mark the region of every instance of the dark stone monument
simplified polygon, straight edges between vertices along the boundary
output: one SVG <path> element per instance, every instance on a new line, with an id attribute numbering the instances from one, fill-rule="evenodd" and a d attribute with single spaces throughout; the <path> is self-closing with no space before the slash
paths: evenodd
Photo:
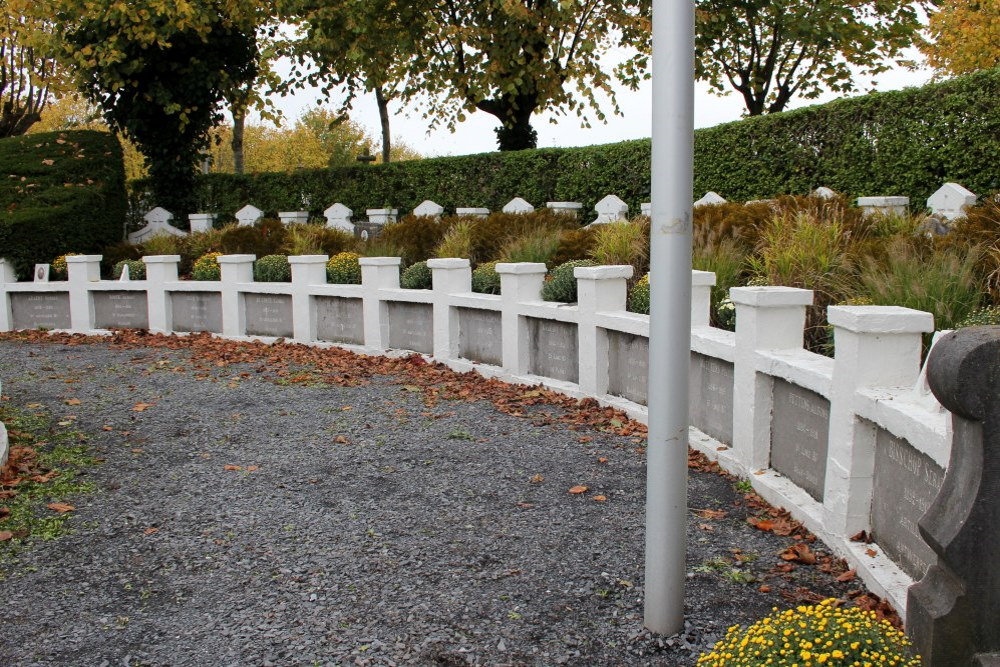
<path id="1" fill-rule="evenodd" d="M 692 351 L 690 373 L 690 416 L 691 424 L 706 434 L 726 445 L 731 445 L 733 437 L 733 405 L 734 367 L 732 363 Z"/>
<path id="2" fill-rule="evenodd" d="M 69 294 L 65 292 L 48 292 L 44 293 L 10 293 L 13 329 L 67 329 L 71 327 Z"/>
<path id="3" fill-rule="evenodd" d="M 529 373 L 550 378 L 572 382 L 578 382 L 579 376 L 578 332 L 576 324 L 551 320 L 527 317 L 528 331 Z"/>
<path id="4" fill-rule="evenodd" d="M 648 339 L 643 336 L 608 330 L 609 347 L 608 394 L 619 396 L 643 405 L 647 405 L 648 381 L 648 360 L 649 356 Z"/>
<path id="5" fill-rule="evenodd" d="M 147 296 L 145 292 L 131 291 L 92 292 L 95 318 L 94 322 L 95 328 L 101 329 L 120 328 L 131 328 L 144 329 L 148 328 L 148 315 Z"/>
<path id="6" fill-rule="evenodd" d="M 1000 665 L 1000 485 L 1000 326 L 959 329 L 940 339 L 928 358 L 928 381 L 935 396 L 952 414 L 954 437 L 949 463 L 939 495 L 919 522 L 920 533 L 938 558 L 921 581 L 909 589 L 907 608 L 907 627 L 927 667 Z"/>
<path id="7" fill-rule="evenodd" d="M 400 302 L 388 302 L 389 338 L 389 347 L 396 349 L 411 350 L 427 354 L 433 354 L 433 308 L 431 304 Z"/>
<path id="8" fill-rule="evenodd" d="M 813 392 L 779 378 L 774 378 L 771 430 L 771 467 L 787 477 L 806 491 L 819 502 L 823 502 L 828 446 L 829 418 L 830 407 L 829 400 Z"/>
<path id="9" fill-rule="evenodd" d="M 502 352 L 502 331 L 501 316 L 500 312 L 465 308 L 458 308 L 459 336 L 459 356 L 469 360 L 499 366 L 503 365 Z"/>
<path id="10" fill-rule="evenodd" d="M 253 335 L 291 338 L 294 334 L 293 326 L 292 299 L 291 295 L 277 294 L 261 294 L 245 293 L 246 335 Z"/>
<path id="11" fill-rule="evenodd" d="M 352 298 L 321 296 L 316 296 L 314 301 L 317 318 L 317 339 L 321 341 L 364 345 L 364 329 L 362 300 L 358 298 Z"/>
<path id="12" fill-rule="evenodd" d="M 222 333 L 222 304 L 221 294 L 216 292 L 170 292 L 172 319 L 171 330 L 182 332 L 205 332 Z"/>
<path id="13" fill-rule="evenodd" d="M 876 432 L 875 460 L 871 517 L 872 537 L 904 571 L 916 580 L 923 576 L 936 557 L 918 533 L 918 522 L 938 494 L 945 473 L 930 457 L 914 448 L 908 441 L 896 437 L 879 427 Z"/>

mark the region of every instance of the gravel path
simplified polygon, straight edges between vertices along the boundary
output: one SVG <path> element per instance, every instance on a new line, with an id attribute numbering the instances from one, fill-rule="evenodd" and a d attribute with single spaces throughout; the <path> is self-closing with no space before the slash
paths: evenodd
<path id="1" fill-rule="evenodd" d="M 40 403 L 54 418 L 72 414 L 102 463 L 88 470 L 96 491 L 74 498 L 73 534 L 22 549 L 18 561 L 5 566 L 0 586 L 4 609 L 0 664 L 127 665 L 471 664 L 689 665 L 731 625 L 756 619 L 804 589 L 840 597 L 859 583 L 837 584 L 812 566 L 779 575 L 772 571 L 790 541 L 747 525 L 748 506 L 731 481 L 713 473 L 691 472 L 690 507 L 725 511 L 723 518 L 690 517 L 686 632 L 674 638 L 652 637 L 641 630 L 644 464 L 635 439 L 595 432 L 583 433 L 501 413 L 488 402 L 442 401 L 432 409 L 394 377 L 380 377 L 355 387 L 279 384 L 243 364 L 197 373 L 187 350 L 34 343 L 0 339 L 0 377 L 12 407 Z M 568 494 L 574 485 L 587 485 L 588 493 Z"/>

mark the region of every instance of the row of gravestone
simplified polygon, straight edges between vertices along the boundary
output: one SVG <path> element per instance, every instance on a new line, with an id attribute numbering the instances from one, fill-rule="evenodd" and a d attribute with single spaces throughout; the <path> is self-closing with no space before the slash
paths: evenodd
<path id="1" fill-rule="evenodd" d="M 366 209 L 367 222 L 352 222 L 354 211 L 340 203 L 335 203 L 324 211 L 327 227 L 342 230 L 366 238 L 381 227 L 398 219 L 399 209 Z M 927 204 L 933 216 L 940 218 L 943 224 L 964 216 L 964 208 L 976 203 L 977 196 L 959 184 L 946 183 L 928 199 Z M 146 226 L 128 236 L 131 243 L 140 243 L 154 236 L 165 234 L 183 236 L 187 233 L 169 224 L 174 215 L 158 206 L 145 215 Z M 867 213 L 893 213 L 903 215 L 909 210 L 909 197 L 859 197 L 856 204 Z M 595 205 L 597 217 L 591 225 L 610 223 L 626 219 L 630 207 L 616 195 L 608 195 Z M 249 203 L 234 214 L 239 226 L 252 226 L 264 217 L 264 212 Z M 189 216 L 191 232 L 202 232 L 212 229 L 216 215 L 209 213 L 196 213 Z M 576 202 L 547 202 L 547 209 L 579 217 L 583 210 L 583 204 Z M 444 207 L 432 201 L 426 200 L 412 210 L 415 216 L 440 217 L 444 212 Z M 502 208 L 503 213 L 527 213 L 535 210 L 534 206 L 520 197 L 515 197 Z M 279 219 L 286 225 L 307 223 L 310 215 L 305 211 L 279 212 Z M 728 203 L 725 199 L 713 191 L 693 203 L 694 207 Z M 456 215 L 486 217 L 491 211 L 486 208 L 456 208 Z M 828 199 L 838 196 L 831 188 L 821 187 L 812 192 L 813 196 Z M 651 203 L 642 203 L 641 213 L 648 216 L 651 212 Z M 772 200 L 755 200 L 747 203 L 766 203 Z"/>

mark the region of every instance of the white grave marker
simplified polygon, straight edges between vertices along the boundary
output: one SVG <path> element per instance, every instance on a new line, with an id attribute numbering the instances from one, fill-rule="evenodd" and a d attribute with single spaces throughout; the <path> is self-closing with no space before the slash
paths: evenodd
<path id="1" fill-rule="evenodd" d="M 486 208 L 478 208 L 471 207 L 467 208 L 456 208 L 456 215 L 461 216 L 466 216 L 482 218 L 486 218 L 490 213 L 490 209 Z"/>
<path id="2" fill-rule="evenodd" d="M 578 202 L 547 202 L 545 207 L 557 213 L 579 217 L 580 212 L 583 210 L 583 204 Z"/>
<path id="3" fill-rule="evenodd" d="M 811 194 L 811 196 L 823 199 L 834 199 L 838 196 L 836 192 L 830 188 L 822 186 L 815 189 Z"/>
<path id="4" fill-rule="evenodd" d="M 335 229 L 339 229 L 353 234 L 355 230 L 355 226 L 352 222 L 353 210 L 343 204 L 338 202 L 333 204 L 324 211 L 324 215 L 327 221 L 326 227 Z"/>
<path id="5" fill-rule="evenodd" d="M 258 221 L 262 219 L 264 212 L 253 205 L 248 204 L 236 212 L 235 216 L 238 222 L 238 227 L 247 227 L 254 226 Z"/>
<path id="6" fill-rule="evenodd" d="M 928 198 L 927 205 L 933 214 L 946 219 L 950 221 L 966 217 L 965 207 L 975 205 L 977 198 L 975 194 L 959 184 L 949 182 L 944 185 Z"/>
<path id="7" fill-rule="evenodd" d="M 121 274 L 119 280 L 121 282 L 128 282 L 131 280 L 130 275 L 130 268 L 127 263 L 123 265 Z"/>
<path id="8" fill-rule="evenodd" d="M 397 222 L 398 209 L 367 209 L 366 212 L 370 224 L 384 225 Z"/>
<path id="9" fill-rule="evenodd" d="M 147 213 L 144 218 L 147 223 L 145 227 L 128 235 L 128 240 L 132 243 L 139 243 L 159 235 L 172 235 L 182 237 L 187 236 L 187 233 L 169 224 L 173 217 L 172 213 L 160 207 L 156 207 Z"/>
<path id="10" fill-rule="evenodd" d="M 215 214 L 209 213 L 193 213 L 189 215 L 190 228 L 192 233 L 199 232 L 207 232 L 212 230 L 216 216 Z"/>
<path id="11" fill-rule="evenodd" d="M 282 224 L 286 226 L 294 224 L 307 224 L 309 219 L 309 215 L 308 211 L 286 211 L 278 213 L 279 219 L 281 220 Z"/>
<path id="12" fill-rule="evenodd" d="M 700 199 L 694 202 L 692 206 L 696 207 L 706 205 L 726 204 L 728 201 L 713 191 L 709 191 Z"/>
<path id="13" fill-rule="evenodd" d="M 427 217 L 440 218 L 444 211 L 444 207 L 430 200 L 426 200 L 413 209 L 413 215 Z"/>
<path id="14" fill-rule="evenodd" d="M 624 220 L 627 218 L 628 206 L 623 200 L 614 195 L 608 195 L 598 202 L 595 207 L 595 211 L 598 215 L 597 219 L 591 224 L 604 224 Z"/>
<path id="15" fill-rule="evenodd" d="M 534 212 L 535 209 L 531 204 L 522 198 L 518 197 L 515 197 L 502 208 L 502 213 L 515 214 Z"/>
<path id="16" fill-rule="evenodd" d="M 886 197 L 859 197 L 856 204 L 863 209 L 863 215 L 867 216 L 875 214 L 889 214 L 904 215 L 907 213 L 909 204 L 909 197 L 901 196 L 890 196 Z"/>
<path id="17" fill-rule="evenodd" d="M 651 202 L 645 202 L 641 204 L 641 215 L 648 217 L 652 216 L 651 215 L 651 209 L 652 205 Z"/>

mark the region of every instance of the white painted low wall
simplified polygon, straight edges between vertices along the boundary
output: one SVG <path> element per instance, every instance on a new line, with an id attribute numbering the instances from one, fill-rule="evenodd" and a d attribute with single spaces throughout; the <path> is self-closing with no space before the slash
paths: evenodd
<path id="1" fill-rule="evenodd" d="M 692 446 L 751 483 L 766 500 L 784 507 L 851 564 L 874 592 L 887 597 L 905 615 L 906 589 L 935 558 L 916 532 L 916 521 L 936 494 L 951 451 L 950 416 L 927 391 L 920 376 L 921 334 L 933 329 L 931 314 L 895 307 L 831 307 L 828 315 L 835 332 L 836 358 L 830 359 L 802 349 L 806 307 L 813 302 L 811 291 L 780 287 L 744 287 L 731 290 L 738 320 L 735 333 L 709 327 L 710 290 L 716 276 L 695 270 L 692 277 Z M 68 282 L 15 283 L 12 270 L 0 260 L 0 330 L 45 327 L 90 334 L 112 326 L 141 326 L 160 333 L 206 330 L 228 338 L 272 341 L 279 337 L 307 344 L 334 344 L 370 354 L 419 351 L 460 371 L 472 370 L 511 382 L 541 384 L 576 397 L 593 397 L 644 421 L 648 354 L 649 317 L 626 312 L 626 282 L 632 267 L 610 266 L 577 268 L 578 304 L 547 303 L 539 297 L 546 270 L 543 264 L 498 264 L 502 295 L 473 294 L 468 259 L 430 259 L 434 288 L 428 291 L 399 288 L 399 258 L 362 258 L 362 285 L 327 285 L 324 256 L 291 257 L 291 283 L 253 283 L 253 255 L 221 256 L 222 281 L 179 281 L 176 256 L 145 257 L 147 280 L 126 282 L 99 280 L 99 256 L 68 257 Z M 862 530 L 875 537 L 875 544 L 855 543 L 849 538 Z"/>

